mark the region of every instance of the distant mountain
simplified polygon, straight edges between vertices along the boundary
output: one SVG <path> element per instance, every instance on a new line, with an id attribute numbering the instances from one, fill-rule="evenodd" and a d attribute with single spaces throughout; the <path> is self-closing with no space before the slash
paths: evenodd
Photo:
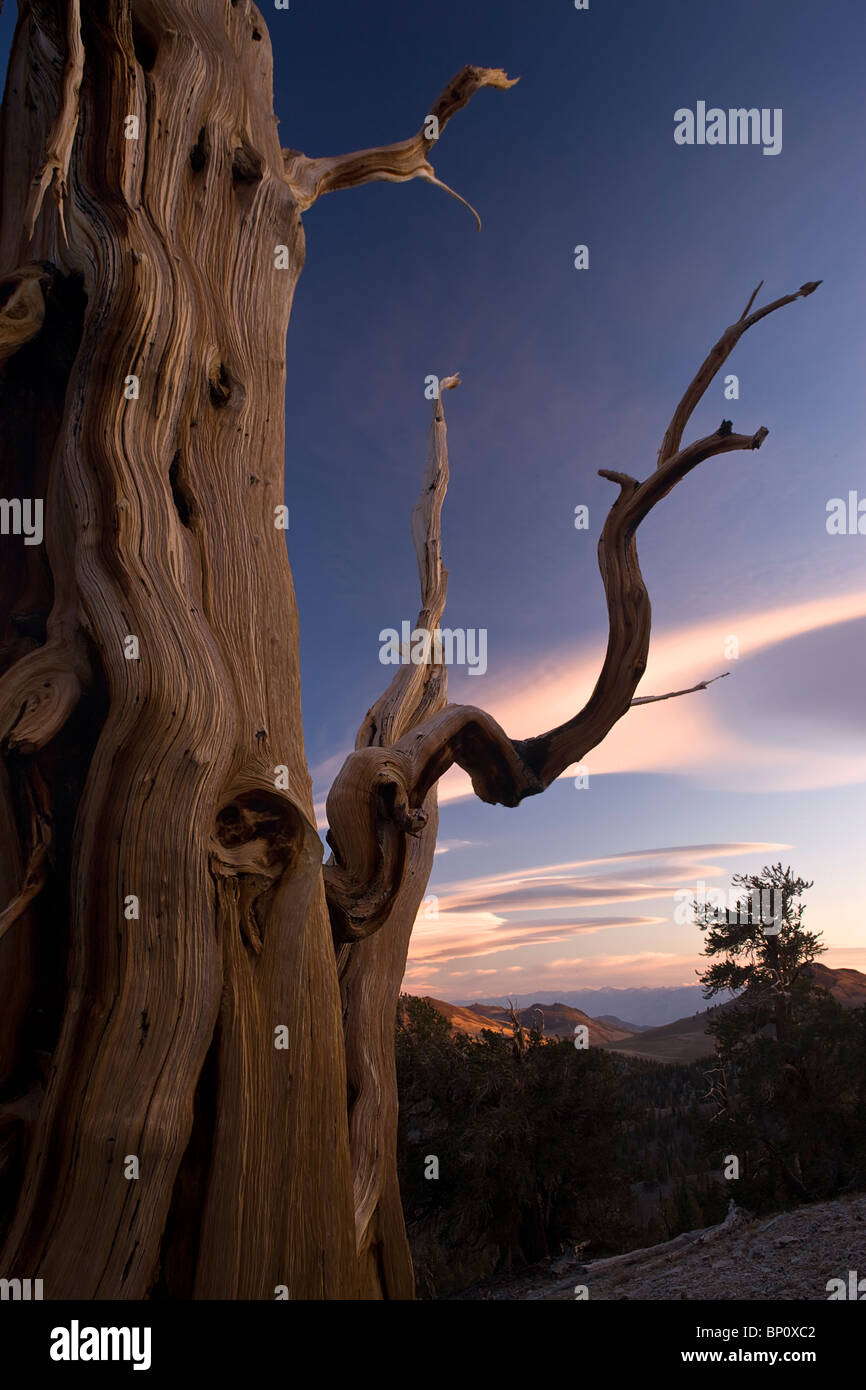
<path id="1" fill-rule="evenodd" d="M 480 1014 L 468 1008 L 456 1005 L 428 996 L 424 996 L 425 1002 L 433 1006 L 451 1025 L 454 1030 L 472 1037 L 479 1037 L 483 1029 L 488 1029 L 494 1032 L 512 1036 L 513 1031 L 510 1025 L 506 1028 L 499 1019 Z"/>
<path id="2" fill-rule="evenodd" d="M 714 1007 L 662 1026 L 607 1044 L 611 1050 L 634 1056 L 647 1057 L 658 1061 L 688 1063 L 712 1055 L 714 1048 L 712 1039 L 706 1031 L 711 1015 L 717 1011 Z M 833 970 L 816 962 L 811 969 L 817 983 L 827 990 L 845 1009 L 866 1006 L 866 974 L 852 969 Z"/>
<path id="3" fill-rule="evenodd" d="M 647 1030 L 608 1044 L 609 1050 L 667 1063 L 689 1063 L 713 1055 L 714 1043 L 707 1031 L 707 1025 L 715 1010 L 704 1011 L 659 1027 Z"/>
<path id="4" fill-rule="evenodd" d="M 626 1031 L 636 1028 L 655 1028 L 706 1010 L 707 1004 L 700 985 L 673 987 L 645 988 L 589 988 L 571 991 L 542 991 L 532 994 L 511 996 L 518 1007 L 538 1005 L 542 1007 L 562 1003 Z M 866 1002 L 864 987 L 866 976 L 861 971 L 845 969 L 834 970 L 817 963 L 814 968 L 818 981 L 825 984 L 824 972 L 835 980 L 831 993 L 844 1005 L 850 999 L 850 1007 Z M 500 1007 L 507 1004 L 507 997 L 495 997 L 472 1003 L 465 1001 L 466 1006 L 477 1010 L 480 1004 Z M 726 995 L 720 995 L 717 1003 L 726 1002 Z"/>
<path id="5" fill-rule="evenodd" d="M 609 1047 L 611 1051 L 673 1063 L 688 1063 L 713 1055 L 713 1041 L 706 1031 L 709 1020 L 716 1009 L 728 1006 L 726 1002 L 709 1009 L 704 1008 L 656 1027 L 626 1022 L 615 1014 L 592 1015 L 551 995 L 542 991 L 529 1003 L 517 1008 L 517 1016 L 525 1028 L 540 1027 L 545 1037 L 573 1038 L 575 1025 L 587 1025 L 590 1045 Z M 509 1010 L 503 1003 L 476 1001 L 469 1005 L 458 1005 L 426 996 L 427 1001 L 448 1020 L 456 1031 L 477 1038 L 485 1028 L 510 1037 L 513 1033 Z M 866 1005 L 866 974 L 852 969 L 834 970 L 816 963 L 812 968 L 817 982 L 825 988 L 847 1009 Z M 588 990 L 580 993 L 580 999 L 629 996 L 629 1011 L 636 1007 L 658 1010 L 663 996 L 666 1008 L 672 995 L 682 1003 L 697 997 L 697 1001 L 705 1005 L 700 988 L 682 987 L 669 989 Z M 570 992 L 565 998 L 578 997 Z"/>
<path id="6" fill-rule="evenodd" d="M 625 1032 L 633 1034 L 648 1030 L 649 1025 L 641 1024 L 635 1024 L 625 1021 L 613 1014 L 602 1014 L 597 1016 L 597 1021 L 608 1024 Z"/>
<path id="7" fill-rule="evenodd" d="M 581 1011 L 562 1004 L 542 1005 L 537 1003 L 516 1012 L 522 1025 L 527 1028 L 539 1028 L 546 1037 L 573 1038 L 576 1025 L 587 1026 L 590 1045 L 605 1045 L 634 1035 L 626 1029 L 593 1019 Z M 494 1005 L 459 1006 L 425 995 L 425 1000 L 447 1019 L 454 1029 L 469 1036 L 478 1037 L 485 1028 L 512 1037 L 513 1028 L 509 1012 L 506 1008 Z"/>
<path id="8" fill-rule="evenodd" d="M 517 1010 L 518 1019 L 526 1028 L 538 1028 L 547 1037 L 574 1037 L 574 1028 L 580 1024 L 588 1027 L 590 1044 L 598 1045 L 632 1035 L 632 1029 L 592 1017 L 583 1011 L 557 1001 L 550 1004 L 536 1002 Z M 493 1019 L 510 1022 L 510 1011 L 502 1006 L 473 1003 L 470 1007 L 471 1012 Z"/>
<path id="9" fill-rule="evenodd" d="M 580 1010 L 595 1019 L 611 1016 L 618 1021 L 612 1026 L 621 1027 L 621 1020 L 629 1020 L 627 1027 L 653 1027 L 670 1022 L 706 1007 L 700 985 L 674 987 L 644 988 L 621 988 L 609 987 L 556 992 L 548 991 L 512 996 L 516 1006 L 521 1008 L 534 1005 L 547 1006 L 560 1003 Z M 502 996 L 482 999 L 480 1003 L 490 1007 L 507 1005 L 507 997 Z M 460 1002 L 470 1008 L 478 1008 L 477 1004 L 465 1000 Z"/>
<path id="10" fill-rule="evenodd" d="M 827 989 L 844 1008 L 862 1007 L 866 1002 L 866 974 L 854 969 L 839 969 L 833 970 L 817 962 L 812 967 L 813 977 L 817 983 Z"/>

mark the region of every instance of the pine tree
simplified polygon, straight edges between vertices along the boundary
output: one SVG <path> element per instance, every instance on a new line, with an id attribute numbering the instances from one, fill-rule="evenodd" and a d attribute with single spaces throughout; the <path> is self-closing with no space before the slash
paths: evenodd
<path id="1" fill-rule="evenodd" d="M 730 1033 L 740 1034 L 747 1022 L 753 1032 L 772 1018 L 777 1040 L 786 1041 L 791 1035 L 797 1002 L 816 991 L 810 967 L 818 955 L 826 950 L 818 934 L 803 926 L 805 907 L 802 897 L 814 883 L 794 876 L 790 867 L 783 868 L 781 862 L 763 868 L 759 875 L 735 874 L 732 879 L 733 886 L 743 890 L 738 899 L 738 907 L 721 914 L 710 902 L 694 902 L 696 924 L 707 933 L 703 954 L 708 957 L 720 957 L 699 976 L 707 1000 L 726 990 L 739 995 L 740 1008 L 716 1013 L 710 1028 L 720 1042 Z M 777 917 L 771 925 L 751 908 L 757 901 L 767 902 L 771 891 Z"/>

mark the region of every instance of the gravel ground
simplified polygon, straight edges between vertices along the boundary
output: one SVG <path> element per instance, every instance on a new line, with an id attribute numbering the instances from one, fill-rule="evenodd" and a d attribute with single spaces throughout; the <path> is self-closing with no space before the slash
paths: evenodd
<path id="1" fill-rule="evenodd" d="M 456 1297 L 463 1299 L 573 1301 L 577 1284 L 587 1286 L 589 1300 L 828 1300 L 828 1280 L 844 1279 L 847 1293 L 850 1270 L 864 1281 L 860 1297 L 866 1302 L 866 1195 L 858 1194 L 835 1201 L 805 1206 L 768 1218 L 756 1219 L 733 1207 L 723 1225 L 685 1234 L 667 1243 L 609 1259 L 584 1264 L 563 1256 L 524 1272 L 522 1276 L 487 1282 Z"/>

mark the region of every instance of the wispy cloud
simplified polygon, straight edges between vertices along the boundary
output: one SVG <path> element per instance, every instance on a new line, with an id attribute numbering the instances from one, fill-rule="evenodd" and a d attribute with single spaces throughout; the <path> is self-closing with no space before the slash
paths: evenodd
<path id="1" fill-rule="evenodd" d="M 436 889 L 440 911 L 465 910 L 496 905 L 499 911 L 519 908 L 529 910 L 562 907 L 601 905 L 614 901 L 628 902 L 672 894 L 680 885 L 714 877 L 722 872 L 711 859 L 773 852 L 790 848 L 787 844 L 771 842 L 725 842 L 721 843 L 634 850 L 614 855 L 569 861 L 550 865 L 535 865 L 512 871 L 459 880 Z M 608 865 L 622 866 L 613 874 L 583 874 L 578 871 Z"/>
<path id="2" fill-rule="evenodd" d="M 604 930 L 621 927 L 649 927 L 665 923 L 667 918 L 656 916 L 618 916 L 560 923 L 522 921 L 512 924 L 493 912 L 466 913 L 457 911 L 447 913 L 432 921 L 419 919 L 414 930 L 410 947 L 410 960 L 414 962 L 439 963 L 466 957 L 481 957 L 531 946 L 536 947 L 564 942 L 577 935 L 592 935 Z"/>
<path id="3" fill-rule="evenodd" d="M 565 956 L 552 960 L 505 967 L 453 971 L 417 964 L 407 969 L 403 988 L 412 993 L 428 993 L 440 998 L 506 995 L 513 992 L 529 993 L 537 989 L 561 989 L 564 993 L 576 989 L 615 987 L 624 988 L 645 986 L 649 977 L 654 987 L 673 987 L 696 984 L 696 961 L 690 954 L 663 951 L 637 951 L 639 952 L 586 956 Z"/>
<path id="4" fill-rule="evenodd" d="M 585 761 L 590 774 L 660 772 L 694 776 L 712 787 L 737 787 L 745 769 L 765 790 L 844 785 L 866 780 L 866 750 L 829 751 L 822 745 L 819 756 L 810 757 L 800 729 L 797 741 L 770 744 L 725 720 L 725 681 L 705 692 L 631 710 Z M 750 612 L 746 611 L 652 634 L 648 667 L 637 694 L 655 694 L 689 686 L 729 669 L 733 681 L 756 657 L 787 641 L 866 618 L 866 590 Z M 593 651 L 564 646 L 545 655 L 543 669 L 524 660 L 504 682 L 485 678 L 483 693 L 454 685 L 453 698 L 481 702 L 514 739 L 537 734 L 568 720 L 587 699 L 599 674 L 604 645 Z M 314 771 L 319 825 L 326 825 L 324 795 L 349 750 L 324 760 Z M 473 796 L 468 776 L 455 766 L 438 783 L 441 803 Z M 727 638 L 735 637 L 740 647 L 738 660 L 724 656 Z"/>
<path id="5" fill-rule="evenodd" d="M 673 907 L 668 915 L 585 915 L 588 908 L 672 897 L 678 886 L 713 880 L 723 872 L 711 859 L 783 850 L 789 846 L 764 842 L 734 843 L 630 851 L 612 856 L 539 866 L 458 881 L 436 889 L 437 917 L 429 918 L 426 907 L 420 912 L 410 944 L 410 960 L 414 963 L 441 964 L 454 959 L 485 956 L 529 946 L 540 947 L 620 927 L 646 928 L 671 922 Z M 621 866 L 615 875 L 581 874 L 579 870 L 608 864 Z M 570 917 L 561 921 L 526 916 L 527 913 L 567 911 Z"/>
<path id="6" fill-rule="evenodd" d="M 843 785 L 866 779 L 866 748 L 832 753 L 822 747 L 819 757 L 808 757 L 801 728 L 797 743 L 771 745 L 724 721 L 725 681 L 704 692 L 631 710 L 584 762 L 590 774 L 653 772 L 689 774 L 714 787 L 738 786 L 746 769 L 751 778 L 760 777 L 761 790 Z M 653 635 L 648 667 L 637 694 L 657 694 L 691 685 L 730 669 L 732 681 L 756 657 L 789 639 L 866 618 L 866 590 L 750 613 L 745 612 Z M 568 720 L 586 700 L 600 670 L 602 651 L 593 655 L 560 652 L 545 661 L 543 672 L 527 667 L 522 684 L 510 676 L 508 684 L 488 685 L 484 693 L 484 706 L 514 739 L 532 736 Z M 468 777 L 455 767 L 440 782 L 440 800 L 445 802 L 473 795 Z M 739 659 L 725 658 L 725 642 L 733 635 L 739 643 Z"/>

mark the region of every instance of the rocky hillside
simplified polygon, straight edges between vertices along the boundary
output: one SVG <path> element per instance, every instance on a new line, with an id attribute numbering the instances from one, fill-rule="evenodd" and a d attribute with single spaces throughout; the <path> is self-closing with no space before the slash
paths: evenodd
<path id="1" fill-rule="evenodd" d="M 766 1219 L 756 1219 L 733 1205 L 723 1224 L 684 1234 L 669 1242 L 611 1258 L 583 1264 L 578 1257 L 561 1256 L 525 1271 L 520 1277 L 487 1281 L 455 1297 L 461 1300 L 574 1301 L 576 1287 L 586 1287 L 589 1300 L 829 1300 L 831 1290 L 839 1297 L 839 1285 L 827 1287 L 831 1280 L 842 1280 L 847 1294 L 850 1271 L 859 1271 L 858 1279 L 866 1276 L 866 1194 L 857 1194 L 838 1200 L 800 1207 Z"/>
<path id="2" fill-rule="evenodd" d="M 490 1018 L 471 1009 L 428 996 L 424 996 L 424 1000 L 446 1018 L 456 1032 L 477 1038 L 484 1029 L 512 1036 L 513 1030 L 509 1022 L 507 1027 L 500 1020 Z"/>

